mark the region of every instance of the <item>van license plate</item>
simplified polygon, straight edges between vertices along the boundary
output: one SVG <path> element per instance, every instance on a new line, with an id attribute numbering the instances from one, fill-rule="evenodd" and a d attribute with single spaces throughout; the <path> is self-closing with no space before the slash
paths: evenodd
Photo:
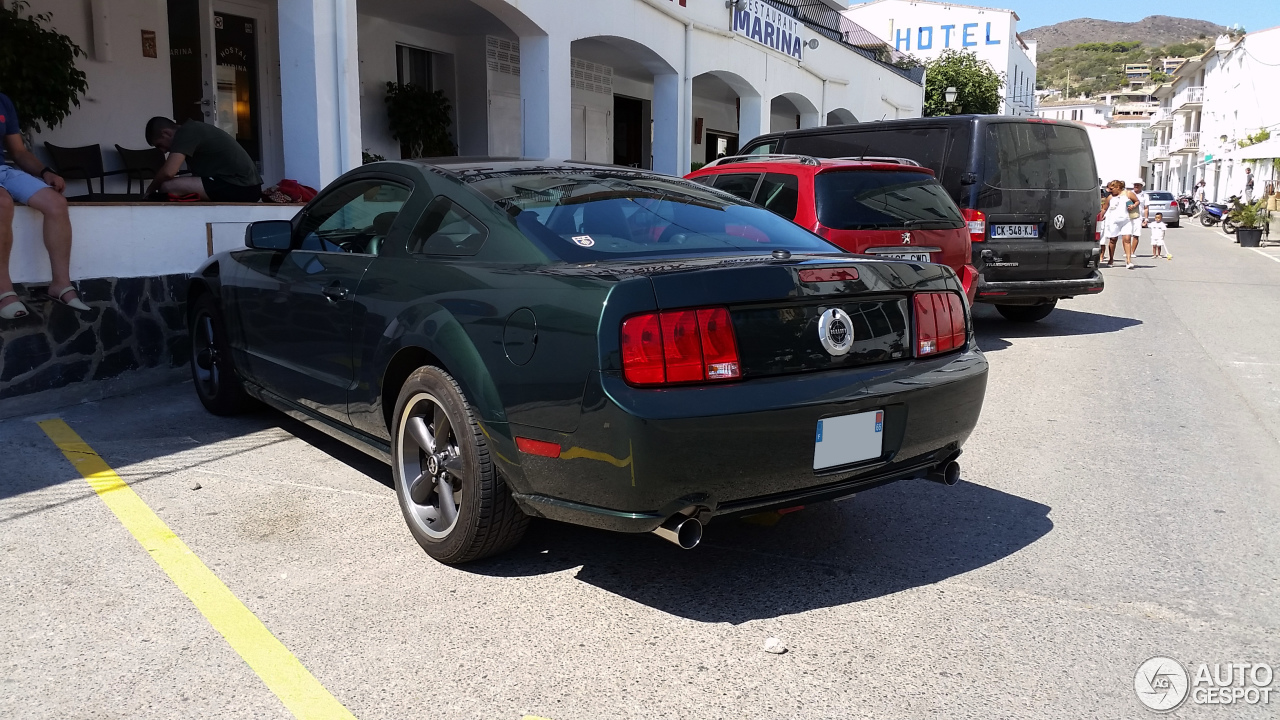
<path id="1" fill-rule="evenodd" d="M 1038 225 L 1034 224 L 1002 224 L 1002 225 L 991 225 L 991 235 L 992 239 L 999 238 L 1039 238 Z"/>
<path id="2" fill-rule="evenodd" d="M 879 253 L 878 257 L 921 262 L 931 262 L 931 255 L 928 253 Z"/>
<path id="3" fill-rule="evenodd" d="M 884 411 L 873 411 L 863 413 L 827 418 L 818 421 L 817 427 L 813 468 L 817 470 L 844 465 L 880 457 L 883 451 Z"/>

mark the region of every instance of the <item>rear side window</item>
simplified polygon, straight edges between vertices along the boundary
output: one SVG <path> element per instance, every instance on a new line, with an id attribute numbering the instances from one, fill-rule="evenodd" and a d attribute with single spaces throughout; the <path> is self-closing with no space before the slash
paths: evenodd
<path id="1" fill-rule="evenodd" d="M 413 254 L 460 256 L 469 256 L 477 254 L 489 234 L 486 228 L 472 215 L 445 196 L 439 196 L 432 201 L 408 243 L 408 251 Z"/>
<path id="2" fill-rule="evenodd" d="M 923 229 L 953 229 L 965 226 L 957 207 L 939 183 L 931 176 L 922 172 L 896 171 L 846 171 L 821 173 L 815 177 L 815 192 L 818 218 L 822 225 L 837 230 L 916 228 Z"/>
<path id="3" fill-rule="evenodd" d="M 779 173 L 771 173 L 765 175 L 756 194 L 755 202 L 783 217 L 794 220 L 798 211 L 799 179 L 794 175 Z"/>
<path id="4" fill-rule="evenodd" d="M 828 158 L 876 156 L 883 157 L 899 157 L 911 159 L 941 175 L 943 170 L 947 141 L 950 134 L 948 128 L 940 126 L 929 128 L 902 128 L 890 130 L 866 130 L 787 138 L 783 150 L 787 153 L 793 153 Z"/>
<path id="5" fill-rule="evenodd" d="M 761 175 L 757 173 L 750 174 L 730 174 L 716 175 L 712 187 L 728 193 L 747 201 L 751 201 Z"/>
<path id="6" fill-rule="evenodd" d="M 1097 187 L 1092 148 L 1084 129 L 1065 125 L 1027 122 L 1023 123 L 994 123 L 987 126 L 983 146 L 983 183 L 989 187 L 1006 190 L 1093 190 Z"/>
<path id="7" fill-rule="evenodd" d="M 1158 191 L 1146 192 L 1147 200 L 1170 202 L 1174 200 L 1172 193 Z"/>

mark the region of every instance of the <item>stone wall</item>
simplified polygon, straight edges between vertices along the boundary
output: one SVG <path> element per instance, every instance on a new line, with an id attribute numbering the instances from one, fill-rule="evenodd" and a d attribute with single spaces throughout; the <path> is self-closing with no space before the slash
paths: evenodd
<path id="1" fill-rule="evenodd" d="M 184 314 L 187 274 L 148 277 L 83 279 L 77 283 L 80 296 L 93 310 L 81 313 L 46 298 L 47 285 L 15 286 L 17 292 L 31 314 L 20 320 L 0 322 L 0 400 L 85 381 L 111 378 L 133 369 L 185 365 L 190 353 Z"/>

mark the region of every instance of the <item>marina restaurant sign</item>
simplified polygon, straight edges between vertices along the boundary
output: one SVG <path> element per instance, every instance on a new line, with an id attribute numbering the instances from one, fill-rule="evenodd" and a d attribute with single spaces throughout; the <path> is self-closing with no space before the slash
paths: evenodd
<path id="1" fill-rule="evenodd" d="M 803 44 L 799 34 L 799 22 L 794 18 L 759 0 L 738 0 L 732 9 L 732 27 L 733 31 L 777 51 L 801 60 Z"/>

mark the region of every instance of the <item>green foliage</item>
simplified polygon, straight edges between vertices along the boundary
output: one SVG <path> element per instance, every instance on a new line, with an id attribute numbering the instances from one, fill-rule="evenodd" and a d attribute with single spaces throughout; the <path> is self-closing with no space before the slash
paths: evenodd
<path id="1" fill-rule="evenodd" d="M 370 152 L 367 148 L 362 151 L 362 164 L 368 164 L 376 162 L 384 161 L 386 160 L 385 156 Z"/>
<path id="2" fill-rule="evenodd" d="M 85 57 L 85 53 L 66 36 L 46 27 L 51 21 L 50 13 L 27 14 L 28 3 L 20 0 L 0 7 L 0 91 L 9 96 L 18 111 L 21 132 L 36 131 L 57 126 L 71 113 L 73 107 L 79 107 L 79 97 L 87 91 L 86 74 L 75 66 L 76 57 Z"/>
<path id="3" fill-rule="evenodd" d="M 1244 204 L 1237 202 L 1229 213 L 1229 217 L 1238 227 L 1248 229 L 1259 228 L 1268 223 L 1269 214 L 1266 208 L 1266 200 L 1251 204 Z"/>
<path id="4" fill-rule="evenodd" d="M 957 114 L 993 114 L 1001 111 L 1000 91 L 1005 82 L 1003 75 L 995 71 L 987 61 L 980 60 L 974 52 L 963 52 L 945 49 L 942 54 L 926 65 L 926 82 L 923 114 L 927 117 Z M 954 86 L 957 90 L 956 102 L 948 106 L 945 100 L 945 89 Z"/>
<path id="5" fill-rule="evenodd" d="M 450 134 L 451 106 L 442 91 L 431 92 L 422 86 L 389 82 L 385 99 L 392 136 L 401 143 L 403 156 L 412 158 L 451 156 L 457 153 Z"/>
<path id="6" fill-rule="evenodd" d="M 1164 57 L 1195 57 L 1206 51 L 1206 43 L 1198 41 L 1183 42 L 1160 47 L 1150 47 L 1134 41 L 1085 43 L 1067 48 L 1059 48 L 1040 56 L 1037 69 L 1037 88 L 1055 88 L 1070 92 L 1070 96 L 1092 95 L 1124 89 L 1129 85 L 1124 72 L 1124 64 L 1149 63 L 1156 68 Z M 1168 76 L 1158 70 L 1152 73 L 1151 82 L 1167 82 Z M 1069 73 L 1070 87 L 1066 87 Z"/>
<path id="7" fill-rule="evenodd" d="M 691 166 L 690 172 L 693 172 L 705 167 L 706 163 L 704 162 L 692 161 Z"/>
<path id="8" fill-rule="evenodd" d="M 1248 135 L 1245 139 L 1237 141 L 1237 145 L 1242 148 L 1251 146 L 1268 140 L 1271 136 L 1270 130 L 1262 127 L 1257 133 Z"/>

